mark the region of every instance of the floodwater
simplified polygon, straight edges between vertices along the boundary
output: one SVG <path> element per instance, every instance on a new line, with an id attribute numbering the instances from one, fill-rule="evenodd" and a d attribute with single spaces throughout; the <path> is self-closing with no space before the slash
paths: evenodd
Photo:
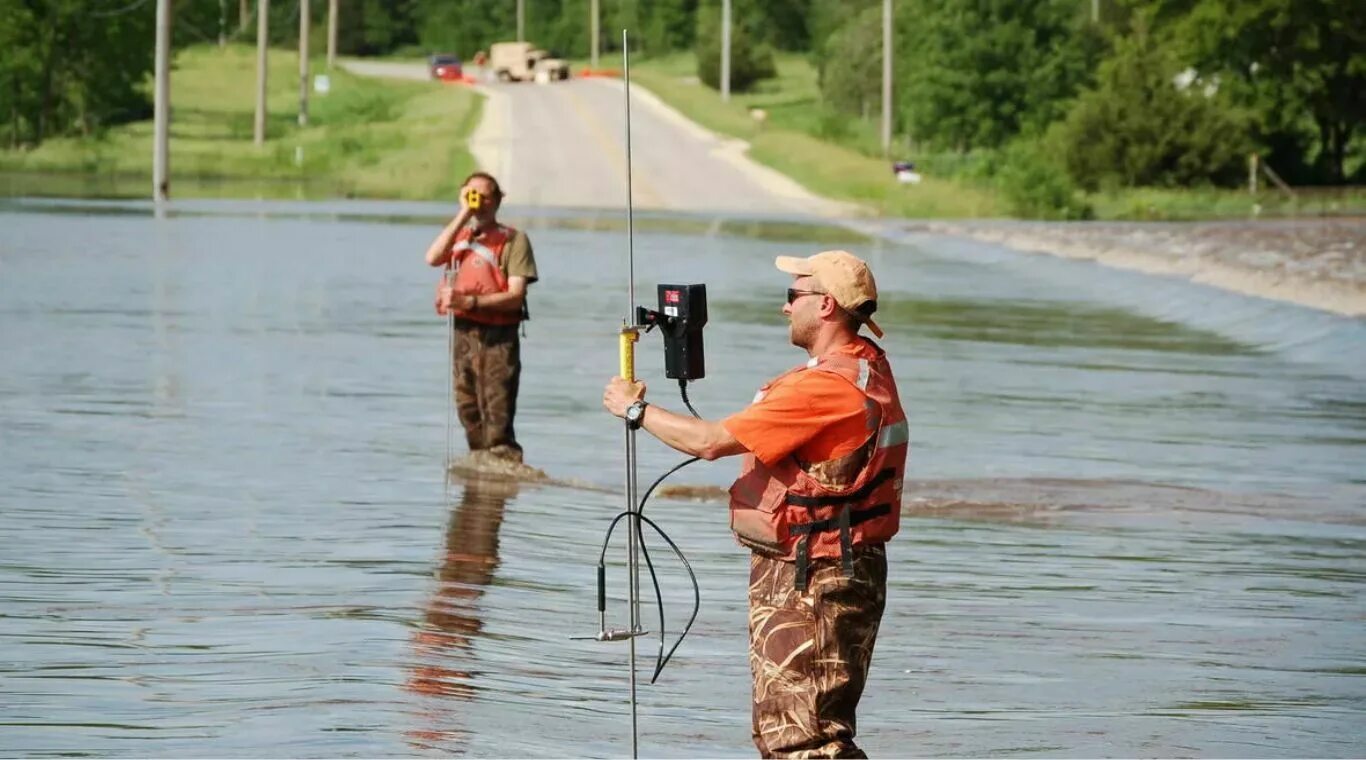
<path id="1" fill-rule="evenodd" d="M 9 756 L 623 756 L 630 753 L 625 644 L 572 640 L 597 631 L 594 569 L 606 524 L 621 506 L 622 428 L 600 409 L 601 386 L 616 369 L 616 331 L 627 305 L 620 218 L 510 214 L 531 231 L 543 280 L 533 288 L 518 429 L 532 464 L 586 487 L 444 483 L 446 334 L 429 306 L 436 276 L 420 259 L 446 208 L 430 204 L 188 203 L 157 220 L 143 204 L 8 201 L 0 208 L 0 753 Z M 879 756 L 1362 756 L 1366 740 L 1366 323 L 1127 272 L 884 228 L 877 241 L 790 225 L 680 217 L 642 218 L 635 243 L 638 298 L 649 303 L 658 281 L 708 284 L 707 377 L 688 389 L 700 413 L 717 418 L 741 407 L 764 380 L 805 358 L 787 344 L 774 256 L 846 244 L 872 261 L 883 292 L 880 316 L 912 425 L 910 513 L 890 551 L 889 604 L 859 720 L 861 745 Z M 700 618 L 657 684 L 639 688 L 642 756 L 751 756 L 744 625 L 745 557 L 727 535 L 723 505 L 657 498 L 647 510 L 684 550 L 702 585 Z M 653 543 L 671 642 L 691 611 L 688 578 L 661 543 Z M 655 402 L 681 410 L 655 335 L 643 336 L 638 361 Z M 726 485 L 735 461 L 693 464 L 674 479 L 692 485 Z M 610 623 L 624 623 L 622 542 L 613 543 Z M 681 457 L 641 437 L 643 484 Z M 657 641 L 640 640 L 642 680 L 647 680 Z"/>

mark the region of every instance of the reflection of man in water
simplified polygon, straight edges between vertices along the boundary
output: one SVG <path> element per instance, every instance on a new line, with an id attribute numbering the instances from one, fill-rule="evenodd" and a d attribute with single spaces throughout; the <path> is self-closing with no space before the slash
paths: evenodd
<path id="1" fill-rule="evenodd" d="M 460 502 L 454 509 L 446 532 L 444 553 L 437 574 L 438 584 L 424 614 L 423 624 L 415 634 L 415 663 L 407 688 L 423 694 L 469 698 L 474 692 L 470 671 L 452 668 L 451 660 L 467 658 L 474 639 L 484 626 L 477 606 L 498 565 L 498 535 L 507 501 L 516 495 L 517 485 L 511 482 L 472 480 L 466 483 Z"/>

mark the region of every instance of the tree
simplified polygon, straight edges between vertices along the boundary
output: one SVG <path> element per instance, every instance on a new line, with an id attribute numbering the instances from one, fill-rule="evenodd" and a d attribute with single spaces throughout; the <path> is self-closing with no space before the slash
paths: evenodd
<path id="1" fill-rule="evenodd" d="M 897 15 L 896 98 L 916 138 L 933 145 L 964 151 L 979 147 L 999 147 L 1022 131 L 1039 131 L 1064 113 L 1067 101 L 1089 81 L 1103 45 L 1092 29 L 1084 3 L 1073 0 L 1000 0 L 965 3 L 960 0 L 916 0 L 899 5 Z"/>
<path id="2" fill-rule="evenodd" d="M 428 49 L 450 52 L 468 58 L 479 50 L 486 50 L 494 42 L 516 39 L 516 7 L 514 2 L 487 2 L 483 0 L 419 0 L 419 42 Z"/>
<path id="3" fill-rule="evenodd" d="M 880 55 L 883 31 L 882 12 L 880 6 L 868 8 L 832 33 L 822 46 L 818 59 L 819 82 L 822 98 L 827 105 L 846 114 L 867 115 L 870 109 L 880 109 L 882 86 L 882 60 Z"/>
<path id="4" fill-rule="evenodd" d="M 730 88 L 732 92 L 745 92 L 761 79 L 772 77 L 777 73 L 772 50 L 742 18 L 733 19 L 731 31 Z M 699 4 L 697 23 L 696 53 L 699 79 L 708 86 L 718 90 L 720 86 L 721 27 L 721 8 L 718 0 L 707 0 Z"/>
<path id="5" fill-rule="evenodd" d="M 150 110 L 142 85 L 152 66 L 153 14 L 118 9 L 114 12 L 93 12 L 78 0 L 50 0 L 43 2 L 0 0 L 0 106 L 8 120 L 10 145 L 37 144 L 51 136 L 74 133 L 91 134 L 112 123 L 144 117 Z"/>
<path id="6" fill-rule="evenodd" d="M 695 38 L 696 28 L 697 0 L 654 0 L 644 5 L 649 15 L 645 21 L 644 46 L 648 53 L 661 53 L 674 50 L 686 50 L 692 48 Z"/>
<path id="7" fill-rule="evenodd" d="M 1245 115 L 1219 98 L 1214 82 L 1178 76 L 1183 71 L 1176 55 L 1140 26 L 1129 37 L 1118 40 L 1114 54 L 1101 65 L 1096 87 L 1081 94 L 1064 120 L 1050 130 L 1049 141 L 1062 155 L 1069 174 L 1084 187 L 1159 185 L 1180 186 L 1235 180 L 1241 176 L 1243 161 L 1250 146 Z"/>
<path id="8" fill-rule="evenodd" d="M 733 3 L 747 28 L 757 34 L 759 40 L 782 50 L 796 51 L 809 49 L 812 43 L 808 24 L 813 0 L 765 0 L 761 2 L 739 2 Z"/>
<path id="9" fill-rule="evenodd" d="M 402 46 L 415 44 L 417 40 L 417 20 L 418 4 L 416 0 L 342 0 L 339 4 L 340 23 L 338 29 L 338 48 L 343 54 L 360 55 L 380 55 L 391 52 Z"/>
<path id="10" fill-rule="evenodd" d="M 1315 179 L 1339 182 L 1347 180 L 1347 158 L 1360 125 L 1366 121 L 1366 31 L 1361 4 L 1344 0 L 1150 0 L 1137 4 L 1170 26 L 1171 36 L 1188 63 L 1206 77 L 1219 76 L 1228 86 L 1234 99 L 1255 113 L 1256 137 L 1273 150 L 1273 160 L 1282 165 L 1306 164 Z M 1317 142 L 1316 154 L 1308 157 L 1305 146 Z"/>

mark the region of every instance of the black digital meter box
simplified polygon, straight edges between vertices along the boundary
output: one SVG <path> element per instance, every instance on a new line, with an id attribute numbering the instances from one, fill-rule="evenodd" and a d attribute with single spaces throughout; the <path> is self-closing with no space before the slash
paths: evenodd
<path id="1" fill-rule="evenodd" d="M 650 311 L 641 306 L 638 310 L 639 323 L 651 327 L 659 327 L 664 341 L 666 378 L 695 381 L 705 376 L 703 337 L 702 329 L 708 321 L 705 284 L 679 285 L 661 284 L 657 286 L 659 311 Z"/>

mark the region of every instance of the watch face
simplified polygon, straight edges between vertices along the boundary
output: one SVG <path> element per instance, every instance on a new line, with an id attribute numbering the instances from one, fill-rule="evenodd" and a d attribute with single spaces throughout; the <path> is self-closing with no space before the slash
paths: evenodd
<path id="1" fill-rule="evenodd" d="M 643 412 L 644 404 L 636 400 L 626 411 L 626 416 L 628 420 L 634 421 L 639 419 Z"/>

